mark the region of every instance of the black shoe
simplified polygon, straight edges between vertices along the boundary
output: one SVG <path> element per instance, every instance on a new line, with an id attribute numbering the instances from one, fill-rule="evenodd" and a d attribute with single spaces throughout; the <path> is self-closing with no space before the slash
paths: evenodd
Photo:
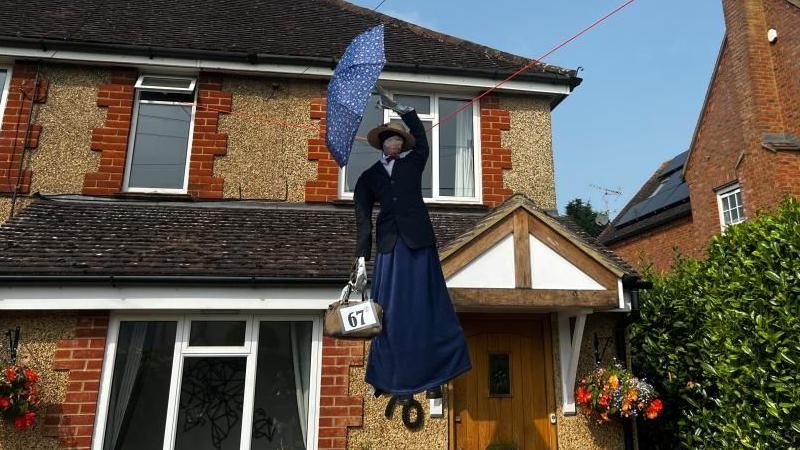
<path id="1" fill-rule="evenodd" d="M 442 389 L 441 386 L 435 388 L 429 389 L 426 392 L 426 398 L 429 399 L 439 399 L 443 397 Z"/>

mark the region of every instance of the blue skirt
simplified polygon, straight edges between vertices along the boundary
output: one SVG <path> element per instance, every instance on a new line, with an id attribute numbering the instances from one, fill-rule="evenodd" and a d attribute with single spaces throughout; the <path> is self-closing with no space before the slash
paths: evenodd
<path id="1" fill-rule="evenodd" d="M 410 250 L 398 236 L 393 252 L 377 255 L 372 285 L 372 298 L 384 308 L 383 332 L 371 340 L 365 380 L 375 388 L 376 394 L 409 395 L 438 387 L 465 372 L 471 369 L 466 341 L 446 287 L 437 251 L 432 247 Z"/>

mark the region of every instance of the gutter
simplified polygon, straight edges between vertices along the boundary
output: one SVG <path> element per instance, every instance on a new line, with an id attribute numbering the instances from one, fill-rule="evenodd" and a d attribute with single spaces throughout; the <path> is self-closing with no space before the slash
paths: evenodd
<path id="1" fill-rule="evenodd" d="M 101 51 L 126 55 L 146 56 L 151 59 L 158 57 L 191 58 L 211 58 L 222 61 L 228 61 L 253 64 L 268 63 L 305 65 L 324 68 L 332 70 L 338 62 L 338 58 L 328 57 L 281 55 L 253 52 L 233 52 L 214 50 L 187 49 L 123 44 L 88 42 L 78 42 L 54 39 L 31 38 L 8 36 L 0 36 L 0 44 L 10 44 L 14 46 L 37 49 L 45 52 L 57 49 L 72 51 L 96 52 Z M 463 76 L 471 74 L 484 78 L 503 79 L 512 72 L 483 69 L 459 68 L 403 63 L 387 63 L 384 68 L 404 72 Z M 583 81 L 572 72 L 562 74 L 537 72 L 521 74 L 514 79 L 569 86 L 571 91 Z"/>
<path id="2" fill-rule="evenodd" d="M 347 277 L 317 277 L 313 278 L 287 277 L 239 276 L 214 276 L 172 275 L 162 276 L 156 275 L 0 275 L 0 283 L 5 284 L 92 284 L 116 286 L 123 284 L 168 284 L 172 285 L 180 283 L 191 284 L 217 284 L 246 286 L 279 285 L 294 285 L 298 284 L 311 285 L 342 285 L 347 282 Z"/>

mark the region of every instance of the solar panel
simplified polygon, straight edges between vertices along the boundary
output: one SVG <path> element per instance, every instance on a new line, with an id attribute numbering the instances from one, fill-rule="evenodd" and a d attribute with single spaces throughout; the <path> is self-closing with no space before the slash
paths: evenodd
<path id="1" fill-rule="evenodd" d="M 677 156 L 667 164 L 665 168 L 660 171 L 660 183 L 651 196 L 641 201 L 630 208 L 620 219 L 617 226 L 621 226 L 639 219 L 655 212 L 686 200 L 689 196 L 688 185 L 686 184 L 680 171 L 688 155 L 688 151 Z"/>

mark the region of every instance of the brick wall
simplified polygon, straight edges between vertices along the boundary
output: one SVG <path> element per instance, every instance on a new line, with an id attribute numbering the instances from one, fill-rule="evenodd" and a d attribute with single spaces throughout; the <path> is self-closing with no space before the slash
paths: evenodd
<path id="1" fill-rule="evenodd" d="M 98 106 L 108 107 L 105 126 L 93 130 L 91 149 L 101 153 L 100 161 L 97 172 L 85 174 L 83 193 L 87 195 L 112 195 L 122 191 L 135 96 L 134 85 L 138 76 L 137 71 L 125 70 L 117 70 L 112 75 L 111 83 L 98 88 Z M 225 155 L 227 146 L 227 135 L 217 132 L 219 114 L 232 112 L 232 94 L 222 91 L 222 77 L 214 75 L 201 74 L 198 84 L 199 88 L 192 141 L 188 189 L 190 194 L 203 199 L 217 199 L 223 196 L 223 178 L 213 176 L 214 157 Z"/>
<path id="2" fill-rule="evenodd" d="M 213 169 L 215 157 L 226 155 L 227 147 L 227 134 L 218 132 L 219 117 L 221 113 L 230 113 L 232 109 L 232 93 L 224 92 L 222 86 L 223 81 L 221 76 L 201 74 L 199 81 L 199 88 L 193 135 L 188 188 L 189 193 L 203 199 L 221 199 L 223 195 L 223 178 L 214 176 Z"/>
<path id="3" fill-rule="evenodd" d="M 499 100 L 495 95 L 485 96 L 480 101 L 481 147 L 482 178 L 483 184 L 483 204 L 494 208 L 513 195 L 512 191 L 504 186 L 503 179 L 503 171 L 511 169 L 511 150 L 501 146 L 501 133 L 510 129 L 510 115 L 508 111 L 500 109 Z"/>
<path id="4" fill-rule="evenodd" d="M 98 87 L 97 98 L 98 106 L 107 107 L 107 112 L 105 126 L 92 130 L 91 150 L 100 152 L 100 160 L 97 172 L 87 173 L 84 178 L 83 194 L 90 195 L 111 195 L 121 191 L 126 161 L 126 156 L 133 109 L 134 93 L 134 86 L 138 73 L 131 70 L 117 70 L 112 73 L 111 83 Z"/>
<path id="5" fill-rule="evenodd" d="M 17 193 L 24 194 L 29 193 L 31 180 L 31 171 L 22 166 L 23 153 L 37 147 L 41 126 L 34 124 L 29 127 L 35 104 L 46 101 L 48 83 L 46 79 L 39 78 L 37 83 L 36 68 L 35 63 L 17 63 L 12 70 L 6 106 L 0 128 L 0 193 L 12 193 L 16 189 Z M 26 134 L 28 139 L 26 144 Z"/>
<path id="6" fill-rule="evenodd" d="M 56 370 L 68 371 L 69 375 L 64 404 L 49 407 L 44 419 L 45 435 L 58 437 L 61 448 L 86 449 L 90 448 L 94 424 L 108 324 L 108 313 L 83 312 L 78 316 L 74 339 L 59 340 L 55 355 L 54 365 Z"/>
<path id="7" fill-rule="evenodd" d="M 317 174 L 316 179 L 306 183 L 305 190 L 305 202 L 326 202 L 336 200 L 338 196 L 339 167 L 327 148 L 325 141 L 326 113 L 326 98 L 318 98 L 311 101 L 311 108 L 310 117 L 314 120 L 319 120 L 319 136 L 308 140 L 308 160 L 317 162 Z"/>
<path id="8" fill-rule="evenodd" d="M 664 272 L 670 269 L 676 254 L 680 254 L 692 257 L 700 257 L 700 252 L 694 243 L 694 229 L 691 217 L 685 217 L 674 222 L 655 228 L 633 238 L 609 246 L 615 253 L 639 270 L 650 266 L 655 272 Z"/>
<path id="9" fill-rule="evenodd" d="M 353 341 L 339 340 L 325 337 L 323 342 L 322 371 L 319 419 L 319 450 L 345 450 L 347 446 L 347 428 L 362 426 L 363 420 L 363 397 L 350 394 L 349 387 L 349 375 L 351 366 L 360 366 L 364 364 L 364 343 L 360 341 Z"/>

